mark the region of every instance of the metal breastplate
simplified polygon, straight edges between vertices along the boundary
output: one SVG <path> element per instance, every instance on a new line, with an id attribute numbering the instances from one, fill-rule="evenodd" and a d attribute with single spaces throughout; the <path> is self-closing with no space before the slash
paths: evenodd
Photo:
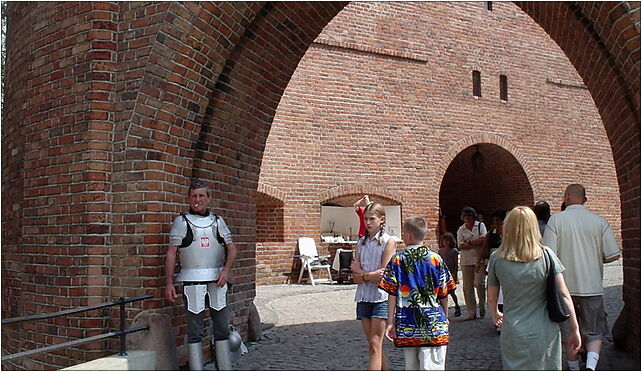
<path id="1" fill-rule="evenodd" d="M 192 214 L 186 214 L 186 218 L 193 235 L 193 239 L 190 245 L 179 250 L 181 266 L 181 270 L 176 279 L 179 282 L 206 282 L 216 280 L 225 262 L 225 248 L 218 243 L 215 232 L 215 217 L 211 214 L 204 217 Z"/>

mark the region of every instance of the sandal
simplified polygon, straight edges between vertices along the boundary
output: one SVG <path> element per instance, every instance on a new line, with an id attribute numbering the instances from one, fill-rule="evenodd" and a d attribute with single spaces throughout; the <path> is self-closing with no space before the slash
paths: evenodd
<path id="1" fill-rule="evenodd" d="M 457 307 L 456 305 L 454 313 L 454 317 L 458 317 L 461 316 L 461 309 L 458 305 Z"/>

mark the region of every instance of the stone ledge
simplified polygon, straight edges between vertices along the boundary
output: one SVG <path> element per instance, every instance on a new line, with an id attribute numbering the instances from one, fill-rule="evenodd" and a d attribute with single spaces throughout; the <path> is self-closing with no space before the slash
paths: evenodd
<path id="1" fill-rule="evenodd" d="M 148 350 L 133 350 L 128 352 L 125 356 L 114 355 L 97 359 L 62 369 L 63 370 L 156 370 L 156 352 Z"/>

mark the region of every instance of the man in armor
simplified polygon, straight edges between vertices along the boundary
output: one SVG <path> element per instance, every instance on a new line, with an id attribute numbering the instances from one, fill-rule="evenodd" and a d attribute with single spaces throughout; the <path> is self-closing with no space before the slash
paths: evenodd
<path id="1" fill-rule="evenodd" d="M 177 251 L 180 255 L 181 269 L 175 281 L 184 283 L 184 301 L 187 312 L 188 348 L 190 370 L 203 370 L 204 366 L 202 349 L 203 327 L 202 313 L 205 309 L 207 302 L 213 323 L 216 361 L 219 370 L 231 370 L 230 348 L 229 341 L 230 334 L 229 319 L 229 312 L 226 301 L 227 288 L 237 250 L 232 240 L 231 234 L 222 217 L 213 214 L 208 208 L 211 192 L 206 183 L 200 180 L 194 180 L 188 189 L 189 212 L 176 217 L 173 222 L 165 265 L 165 275 L 166 281 L 165 296 L 170 303 L 174 303 L 177 297 L 174 281 L 174 272 Z"/>

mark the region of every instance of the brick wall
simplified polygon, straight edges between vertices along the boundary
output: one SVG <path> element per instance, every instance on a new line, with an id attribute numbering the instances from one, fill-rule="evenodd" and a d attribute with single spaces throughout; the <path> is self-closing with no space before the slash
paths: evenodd
<path id="1" fill-rule="evenodd" d="M 296 252 L 296 239 L 301 236 L 320 237 L 319 212 L 323 193 L 339 186 L 367 184 L 401 196 L 402 219 L 415 215 L 426 217 L 432 230 L 436 227 L 436 211 L 440 204 L 448 218 L 448 230 L 455 232 L 461 222 L 458 217 L 462 207 L 469 204 L 488 216 L 497 208 L 509 208 L 517 204 L 532 205 L 535 200 L 547 200 L 557 212 L 565 186 L 578 181 L 586 185 L 589 195 L 588 206 L 606 217 L 618 233 L 620 224 L 618 185 L 610 145 L 598 112 L 581 78 L 561 50 L 533 20 L 512 3 L 497 3 L 492 12 L 484 10 L 481 3 L 350 3 L 328 24 L 303 57 L 283 96 L 270 131 L 261 168 L 260 183 L 277 188 L 287 195 L 285 210 L 285 241 L 277 247 L 285 259 Z M 290 260 L 274 260 L 275 250 L 257 250 L 257 283 L 282 283 L 284 273 L 293 272 Z M 485 158 L 485 171 L 473 172 L 470 160 L 478 143 Z M 471 70 L 481 71 L 482 98 L 473 96 Z M 508 102 L 499 99 L 499 74 L 508 76 Z M 361 197 L 346 188 L 347 206 Z M 363 191 L 377 196 L 380 191 L 364 187 Z M 310 211 L 302 225 L 300 210 Z M 436 245 L 432 233 L 426 242 Z"/>
<path id="2" fill-rule="evenodd" d="M 18 272 L 19 291 L 11 294 L 3 304 L 14 303 L 4 315 L 13 316 L 56 311 L 60 309 L 102 302 L 107 292 L 108 259 L 110 240 L 110 202 L 111 138 L 113 126 L 113 75 L 116 53 L 115 37 L 117 5 L 110 3 L 51 3 L 46 5 L 31 3 L 16 5 L 11 12 L 17 29 L 12 29 L 7 43 L 18 49 L 14 61 L 19 76 L 8 75 L 17 86 L 6 102 L 8 107 L 16 107 L 16 115 L 10 114 L 3 121 L 3 133 L 14 133 L 15 139 L 4 137 L 12 142 L 9 164 L 19 169 L 20 178 L 11 181 L 3 175 L 3 191 L 8 187 L 16 188 L 10 194 L 9 210 L 19 214 L 21 223 L 15 255 L 3 256 L 3 264 Z M 21 326 L 22 347 L 32 349 L 36 347 L 100 333 L 97 328 L 109 327 L 108 321 L 94 312 L 79 316 L 72 316 L 54 322 L 36 322 Z M 41 355 L 21 361 L 26 369 L 41 369 L 74 363 L 78 356 L 92 358 L 104 354 L 102 342 L 95 342 L 54 355 Z M 7 351 L 19 351 L 15 344 L 7 343 Z M 3 203 L 3 222 L 7 215 Z M 3 236 L 12 233 L 3 229 Z"/>
<path id="3" fill-rule="evenodd" d="M 162 299 L 164 250 L 171 217 L 182 210 L 189 176 L 204 177 L 216 187 L 214 210 L 227 218 L 241 253 L 234 271 L 238 281 L 231 297 L 235 325 L 244 332 L 247 304 L 253 299 L 256 267 L 268 267 L 256 260 L 256 190 L 283 202 L 283 260 L 292 264 L 293 243 L 301 232 L 317 232 L 320 203 L 335 197 L 368 193 L 400 201 L 404 215 L 423 215 L 433 221 L 447 169 L 458 154 L 476 143 L 493 144 L 509 152 L 525 171 L 535 199 L 560 200 L 563 185 L 581 178 L 589 187 L 589 206 L 605 214 L 616 225 L 620 217 L 625 267 L 624 294 L 629 322 L 639 331 L 640 166 L 639 133 L 639 3 L 517 3 L 524 15 L 509 3 L 496 3 L 494 12 L 483 12 L 481 3 L 443 4 L 350 4 L 358 22 L 333 22 L 320 37 L 320 32 L 347 3 L 289 2 L 264 3 L 14 2 L 9 4 L 7 84 L 2 121 L 2 297 L 2 317 L 20 316 L 107 301 L 116 297 L 152 293 L 156 298 L 129 307 L 129 319 L 142 310 L 159 308 L 173 317 L 180 359 L 185 362 L 183 305 L 171 306 Z M 39 323 L 13 331 L 3 329 L 3 348 L 9 353 L 115 329 L 115 315 L 88 313 L 57 323 Z M 111 343 L 96 343 L 41 356 L 2 368 L 51 369 L 100 356 Z M 471 99 L 470 71 L 482 72 L 482 99 Z M 267 135 L 283 143 L 281 151 L 296 167 L 269 161 L 276 152 Z M 529 15 L 550 37 L 541 31 L 507 45 L 504 41 L 532 26 Z M 502 104 L 497 98 L 499 74 L 509 76 L 509 101 Z M 639 356 L 639 332 L 631 332 L 629 348 Z M 306 78 L 298 73 L 313 63 L 326 64 Z M 612 177 L 614 164 L 619 193 L 600 181 Z M 263 175 L 278 174 L 290 180 L 286 188 Z M 402 186 L 395 170 L 413 168 Z M 558 60 L 562 49 L 576 70 Z M 380 150 L 418 156 L 379 156 Z M 307 145 L 295 147 L 291 142 L 308 138 Z M 300 171 L 305 167 L 322 170 L 311 175 Z M 462 39 L 462 34 L 477 41 L 477 45 Z M 306 105 L 297 107 L 294 96 Z"/>
<path id="4" fill-rule="evenodd" d="M 636 356 L 640 355 L 640 258 L 640 95 L 640 60 L 639 45 L 640 23 L 640 2 L 601 2 L 547 3 L 540 7 L 533 3 L 519 2 L 519 6 L 527 12 L 550 36 L 564 51 L 582 77 L 598 109 L 612 148 L 620 193 L 624 278 L 623 293 L 625 308 L 620 318 L 628 335 L 627 350 Z"/>

